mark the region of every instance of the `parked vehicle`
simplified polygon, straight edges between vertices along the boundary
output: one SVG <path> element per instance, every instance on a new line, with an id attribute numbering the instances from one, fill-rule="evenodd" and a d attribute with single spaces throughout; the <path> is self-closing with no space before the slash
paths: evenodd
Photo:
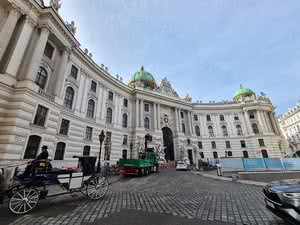
<path id="1" fill-rule="evenodd" d="M 153 152 L 153 150 L 148 150 L 143 154 L 142 159 L 120 159 L 119 162 L 120 170 L 120 174 L 123 176 L 132 176 L 141 175 L 139 176 L 147 175 L 153 172 L 158 172 L 158 168 L 159 166 L 156 153 Z"/>
<path id="2" fill-rule="evenodd" d="M 15 184 L 7 190 L 0 193 L 2 200 L 9 198 L 8 205 L 11 212 L 15 214 L 24 214 L 34 209 L 37 205 L 40 199 L 53 196 L 77 192 L 80 192 L 87 195 L 91 199 L 97 200 L 102 198 L 107 193 L 109 184 L 107 179 L 94 171 L 95 167 L 96 157 L 83 156 L 78 158 L 78 168 L 74 169 L 63 169 L 53 168 L 49 160 L 35 160 L 28 164 L 24 172 L 17 175 Z M 48 195 L 47 187 L 51 185 L 57 185 L 66 191 L 56 194 Z"/>
<path id="3" fill-rule="evenodd" d="M 176 166 L 176 170 L 183 170 L 187 171 L 188 169 L 188 164 L 182 161 L 178 161 Z"/>
<path id="4" fill-rule="evenodd" d="M 287 215 L 292 218 L 298 222 L 300 222 L 300 179 L 291 179 L 293 180 L 288 180 L 276 181 L 266 186 L 263 190 L 265 198 L 266 207 L 276 214 L 283 214 Z"/>

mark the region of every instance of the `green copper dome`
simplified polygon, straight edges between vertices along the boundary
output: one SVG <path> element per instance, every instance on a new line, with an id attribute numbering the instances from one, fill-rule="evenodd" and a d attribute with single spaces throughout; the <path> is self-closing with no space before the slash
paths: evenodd
<path id="1" fill-rule="evenodd" d="M 144 88 L 153 90 L 156 86 L 156 83 L 154 78 L 152 74 L 144 70 L 144 67 L 142 66 L 140 71 L 138 71 L 134 73 L 129 81 L 129 85 L 132 86 L 132 85 L 141 86 Z"/>
<path id="2" fill-rule="evenodd" d="M 239 97 L 240 96 L 249 96 L 255 93 L 251 90 L 252 89 L 246 88 L 241 85 L 239 90 L 236 91 L 234 95 L 234 97 L 235 99 Z"/>

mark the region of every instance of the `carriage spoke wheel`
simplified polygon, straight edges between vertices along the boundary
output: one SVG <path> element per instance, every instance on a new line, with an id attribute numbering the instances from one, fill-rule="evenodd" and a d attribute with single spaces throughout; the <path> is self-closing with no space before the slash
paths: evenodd
<path id="1" fill-rule="evenodd" d="M 108 180 L 104 177 L 96 177 L 92 179 L 91 179 L 87 186 L 86 192 L 87 192 L 88 197 L 92 199 L 97 200 L 101 198 L 107 193 L 109 184 L 108 185 Z"/>
<path id="2" fill-rule="evenodd" d="M 17 214 L 24 214 L 32 210 L 37 204 L 39 200 L 39 194 L 37 190 L 30 188 L 26 188 L 18 190 L 11 196 L 11 197 L 9 201 L 9 208 L 12 213 Z"/>

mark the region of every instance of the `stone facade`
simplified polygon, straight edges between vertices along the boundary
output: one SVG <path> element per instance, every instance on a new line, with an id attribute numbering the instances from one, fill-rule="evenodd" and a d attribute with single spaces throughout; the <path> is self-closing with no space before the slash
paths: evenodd
<path id="1" fill-rule="evenodd" d="M 98 134 L 104 129 L 107 136 L 101 158 L 115 163 L 121 157 L 137 157 L 138 153 L 144 147 L 145 135 L 150 134 L 152 138 L 147 147 L 159 150 L 164 144 L 164 131 L 168 133 L 168 138 L 174 145 L 174 159 L 179 159 L 185 156 L 192 158 L 194 162 L 200 158 L 235 157 L 262 157 L 262 150 L 266 150 L 269 157 L 280 157 L 282 139 L 279 128 L 274 116 L 273 106 L 269 99 L 263 96 L 239 96 L 238 100 L 216 103 L 193 103 L 190 96 L 180 98 L 167 79 L 163 79 L 160 85 L 151 90 L 144 87 L 138 82 L 129 87 L 120 77 L 113 77 L 105 66 L 96 64 L 87 50 L 81 50 L 74 35 L 76 28 L 74 24 L 65 23 L 57 12 L 59 1 L 52 1 L 53 7 L 45 7 L 42 1 L 28 0 L 2 0 L 0 6 L 0 159 L 14 159 L 31 158 L 39 153 L 40 146 L 47 145 L 52 159 L 72 161 L 72 156 L 86 154 L 97 155 L 99 150 Z"/>
<path id="2" fill-rule="evenodd" d="M 288 112 L 287 112 L 283 114 L 278 117 L 278 122 L 282 133 L 287 140 L 289 145 L 290 149 L 294 151 L 300 150 L 300 105 L 298 102 L 298 104 L 291 108 L 289 108 Z"/>

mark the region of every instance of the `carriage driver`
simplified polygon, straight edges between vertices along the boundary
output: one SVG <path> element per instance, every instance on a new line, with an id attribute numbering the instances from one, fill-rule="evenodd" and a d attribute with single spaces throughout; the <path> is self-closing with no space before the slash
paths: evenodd
<path id="1" fill-rule="evenodd" d="M 42 147 L 42 152 L 37 156 L 35 160 L 40 160 L 44 159 L 47 160 L 49 155 L 48 150 L 47 151 L 48 147 L 45 145 L 43 146 Z"/>

